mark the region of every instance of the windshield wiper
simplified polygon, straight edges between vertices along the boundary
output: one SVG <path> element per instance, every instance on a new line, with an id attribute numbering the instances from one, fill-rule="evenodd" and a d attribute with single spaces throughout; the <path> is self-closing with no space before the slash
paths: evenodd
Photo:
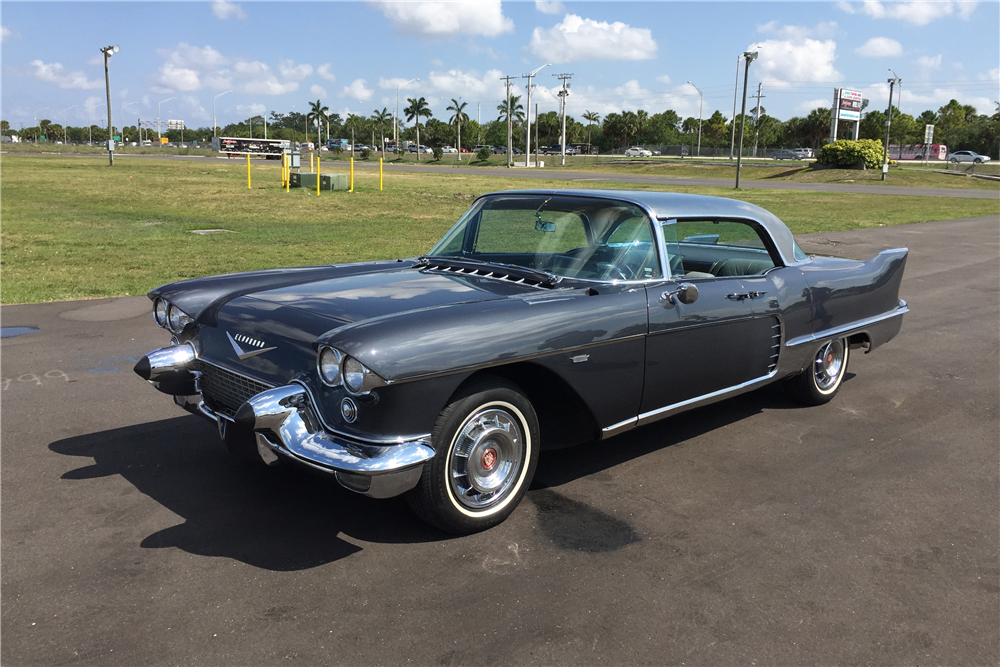
<path id="1" fill-rule="evenodd" d="M 549 273 L 514 264 L 495 262 L 487 262 L 443 256 L 435 256 L 427 255 L 418 258 L 417 264 L 429 267 L 436 267 L 451 268 L 473 272 L 488 276 L 492 274 L 509 275 L 517 275 L 534 281 L 544 286 L 553 287 L 561 281 L 562 277 Z"/>

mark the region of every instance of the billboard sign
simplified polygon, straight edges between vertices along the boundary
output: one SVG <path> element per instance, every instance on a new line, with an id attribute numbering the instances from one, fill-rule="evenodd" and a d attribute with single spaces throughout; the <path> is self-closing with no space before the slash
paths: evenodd
<path id="1" fill-rule="evenodd" d="M 182 130 L 186 129 L 185 124 L 183 120 L 168 120 L 168 130 Z"/>
<path id="2" fill-rule="evenodd" d="M 838 99 L 838 116 L 839 120 L 855 121 L 860 121 L 863 101 L 861 92 L 844 89 L 840 89 L 840 93 Z"/>

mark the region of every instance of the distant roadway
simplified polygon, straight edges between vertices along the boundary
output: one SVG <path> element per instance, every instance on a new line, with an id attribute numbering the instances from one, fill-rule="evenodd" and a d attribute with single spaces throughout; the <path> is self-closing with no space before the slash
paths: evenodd
<path id="1" fill-rule="evenodd" d="M 970 190 L 950 188 L 869 185 L 828 183 L 805 183 L 741 179 L 741 187 L 749 189 L 789 190 L 930 197 L 940 197 L 1000 200 L 1000 190 Z M 675 177 L 566 171 L 532 170 L 522 168 L 504 169 L 504 176 L 511 178 L 566 181 L 584 184 L 588 182 L 618 183 L 702 187 L 732 187 L 733 179 Z M 499 168 L 418 165 L 399 165 L 388 163 L 384 166 L 387 171 L 486 176 L 496 176 Z M 116 159 L 159 159 L 189 161 L 216 161 L 224 158 L 213 156 L 145 155 L 118 154 Z M 374 169 L 378 163 L 358 162 L 357 168 Z M 42 154 L 46 156 L 70 156 L 74 154 Z M 80 157 L 102 157 L 86 154 L 75 154 Z M 253 160 L 254 163 L 267 164 L 267 160 Z"/>

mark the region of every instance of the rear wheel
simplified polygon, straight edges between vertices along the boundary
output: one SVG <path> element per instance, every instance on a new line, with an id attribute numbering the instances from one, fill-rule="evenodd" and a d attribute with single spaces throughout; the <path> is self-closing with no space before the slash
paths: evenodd
<path id="1" fill-rule="evenodd" d="M 820 405 L 828 402 L 835 396 L 841 385 L 847 369 L 849 354 L 849 341 L 845 338 L 828 341 L 816 351 L 811 366 L 800 374 L 789 379 L 787 386 L 792 397 L 803 404 L 810 405 Z"/>
<path id="2" fill-rule="evenodd" d="M 459 393 L 439 416 L 432 435 L 435 457 L 426 463 L 419 483 L 406 497 L 417 515 L 427 522 L 445 531 L 458 534 L 474 533 L 499 524 L 513 512 L 529 486 L 537 464 L 539 434 L 537 417 L 529 401 L 516 386 L 500 378 L 484 378 L 471 384 Z"/>

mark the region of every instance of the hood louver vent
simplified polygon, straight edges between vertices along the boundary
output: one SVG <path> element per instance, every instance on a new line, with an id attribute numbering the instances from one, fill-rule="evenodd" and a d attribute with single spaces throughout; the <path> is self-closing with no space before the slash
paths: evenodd
<path id="1" fill-rule="evenodd" d="M 496 269 L 488 269 L 442 265 L 430 263 L 423 270 L 429 272 L 448 275 L 463 275 L 495 279 L 515 284 L 530 286 L 540 289 L 552 289 L 552 285 L 545 281 L 516 275 Z"/>

